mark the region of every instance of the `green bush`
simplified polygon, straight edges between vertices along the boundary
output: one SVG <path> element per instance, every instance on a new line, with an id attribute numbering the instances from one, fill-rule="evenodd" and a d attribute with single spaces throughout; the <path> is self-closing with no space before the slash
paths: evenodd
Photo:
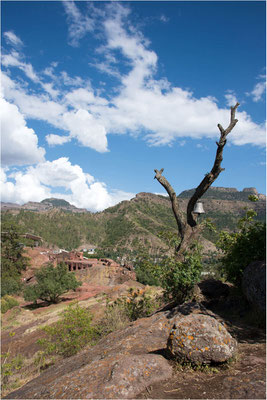
<path id="1" fill-rule="evenodd" d="M 166 258 L 156 272 L 160 274 L 161 285 L 164 289 L 166 298 L 181 303 L 191 298 L 193 294 L 194 287 L 200 280 L 202 269 L 203 269 L 202 260 L 201 248 L 198 244 L 194 243 L 184 255 L 184 259 L 182 261 L 175 256 Z"/>
<path id="2" fill-rule="evenodd" d="M 8 353 L 1 355 L 3 362 L 2 360 L 1 367 L 1 372 L 3 387 L 5 389 L 7 388 L 9 381 L 9 380 L 17 371 L 22 369 L 24 361 L 23 357 L 19 354 L 12 358 L 11 358 L 9 353 Z"/>
<path id="3" fill-rule="evenodd" d="M 13 297 L 9 295 L 5 295 L 5 296 L 1 298 L 1 313 L 5 313 L 10 309 L 14 307 L 19 305 L 19 302 Z"/>
<path id="4" fill-rule="evenodd" d="M 98 330 L 92 326 L 92 316 L 89 311 L 77 304 L 68 306 L 61 314 L 62 318 L 52 326 L 46 326 L 41 329 L 47 334 L 47 338 L 37 340 L 44 350 L 45 354 L 51 354 L 60 355 L 66 357 L 72 356 L 88 344 L 94 344 L 99 335 Z"/>
<path id="5" fill-rule="evenodd" d="M 8 274 L 3 274 L 1 280 L 1 296 L 11 295 L 12 294 L 18 294 L 21 292 L 22 288 L 21 279 L 20 281 L 20 276 L 16 274 L 13 276 L 8 276 Z"/>
<path id="6" fill-rule="evenodd" d="M 244 269 L 253 261 L 260 261 L 266 259 L 266 224 L 261 222 L 255 221 L 254 218 L 257 214 L 252 210 L 247 210 L 245 217 L 240 220 L 238 225 L 239 229 L 238 232 L 231 233 L 223 231 L 220 233 L 220 237 L 217 243 L 218 248 L 224 253 L 221 259 L 222 271 L 226 279 L 238 286 L 242 285 L 241 284 Z"/>
<path id="7" fill-rule="evenodd" d="M 55 267 L 51 265 L 42 268 L 36 272 L 35 277 L 37 281 L 37 284 L 26 287 L 24 291 L 24 300 L 29 301 L 35 302 L 39 299 L 46 301 L 50 303 L 57 303 L 59 300 L 59 296 L 71 290 L 76 290 L 81 284 L 81 282 L 77 281 L 74 273 L 68 271 L 68 267 L 62 262 Z"/>
<path id="8" fill-rule="evenodd" d="M 107 302 L 106 307 L 104 318 L 100 324 L 100 330 L 102 335 L 105 335 L 113 331 L 124 328 L 128 324 L 132 321 L 136 320 L 139 318 L 146 317 L 153 312 L 160 306 L 162 302 L 162 298 L 158 295 L 152 293 L 143 289 L 137 289 L 129 288 L 127 295 L 122 296 L 117 299 L 112 303 Z"/>
<path id="9" fill-rule="evenodd" d="M 148 261 L 145 261 L 139 265 L 135 268 L 136 277 L 137 281 L 145 285 L 156 286 L 160 286 L 160 282 L 159 278 L 154 275 L 152 271 L 154 266 L 153 264 Z"/>
<path id="10" fill-rule="evenodd" d="M 130 321 L 134 321 L 139 318 L 146 317 L 158 308 L 160 304 L 160 299 L 148 293 L 143 289 L 136 289 L 130 288 L 126 297 L 119 298 L 116 302 L 121 304 L 126 314 Z"/>

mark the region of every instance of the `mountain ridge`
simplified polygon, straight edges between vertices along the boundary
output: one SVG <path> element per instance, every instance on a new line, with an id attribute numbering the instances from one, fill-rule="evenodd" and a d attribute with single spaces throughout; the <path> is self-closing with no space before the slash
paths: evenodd
<path id="1" fill-rule="evenodd" d="M 8 202 L 1 202 L 1 209 L 4 211 L 10 209 L 21 209 L 33 211 L 45 211 L 49 210 L 53 208 L 57 208 L 68 211 L 77 212 L 77 213 L 90 212 L 85 208 L 79 208 L 65 200 L 60 198 L 55 198 L 47 198 L 39 202 L 30 201 L 22 205 L 14 203 Z M 254 195 L 258 196 L 259 200 L 266 201 L 266 195 L 258 193 L 257 189 L 253 187 L 244 188 L 242 191 L 238 191 L 236 188 L 220 187 L 211 187 L 202 197 L 202 199 L 211 198 L 211 199 L 232 200 L 248 201 L 248 195 Z M 147 198 L 147 199 L 152 197 L 157 198 L 168 198 L 167 193 L 166 195 L 156 194 L 148 192 L 139 192 L 130 200 L 125 200 L 100 212 L 103 212 L 113 207 L 115 207 L 119 204 L 141 198 Z M 177 197 L 180 199 L 186 199 L 191 197 L 195 190 L 195 188 L 182 191 Z"/>
<path id="2" fill-rule="evenodd" d="M 141 192 L 131 199 L 123 201 L 98 213 L 91 213 L 85 210 L 66 207 L 49 207 L 40 211 L 35 210 L 36 203 L 30 204 L 34 209 L 27 209 L 23 208 L 17 209 L 10 208 L 2 209 L 2 222 L 8 221 L 20 226 L 22 230 L 42 237 L 45 244 L 50 247 L 64 248 L 68 250 L 86 248 L 87 242 L 103 251 L 103 256 L 112 258 L 128 256 L 133 258 L 143 249 L 154 255 L 166 253 L 169 247 L 167 241 L 162 237 L 161 232 L 168 232 L 177 233 L 177 226 L 172 212 L 170 200 L 167 196 Z M 245 200 L 236 200 L 235 195 L 241 192 L 216 189 L 211 192 L 213 197 L 201 198 L 206 214 L 200 218 L 210 218 L 214 223 L 219 231 L 223 229 L 231 231 L 236 230 L 238 219 L 245 215 L 245 208 L 254 209 L 258 214 L 257 219 L 265 221 L 265 201 L 266 197 L 262 195 L 257 202 L 249 201 L 248 196 L 256 191 L 249 189 L 242 192 L 245 196 Z M 189 197 L 179 197 L 179 208 L 185 214 Z M 203 231 L 204 238 L 215 242 L 216 238 L 207 231 Z M 233 195 L 226 199 L 222 198 L 225 193 Z M 41 203 L 41 207 L 47 207 L 47 203 Z"/>

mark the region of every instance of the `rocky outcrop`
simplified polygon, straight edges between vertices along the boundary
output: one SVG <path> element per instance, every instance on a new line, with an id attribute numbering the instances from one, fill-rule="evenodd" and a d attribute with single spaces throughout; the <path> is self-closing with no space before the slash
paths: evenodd
<path id="1" fill-rule="evenodd" d="M 206 364 L 224 362 L 233 356 L 236 350 L 237 344 L 236 342 L 227 331 L 224 326 L 215 319 L 207 315 L 196 314 L 192 314 L 182 317 L 178 316 L 173 319 L 174 326 L 169 337 L 168 348 L 172 355 L 174 355 L 178 360 L 200 364 Z"/>
<path id="2" fill-rule="evenodd" d="M 243 292 L 246 298 L 250 304 L 261 312 L 266 312 L 266 261 L 256 261 L 249 264 L 245 269 L 243 274 L 242 285 Z"/>
<path id="3" fill-rule="evenodd" d="M 105 337 L 94 347 L 66 360 L 51 368 L 38 377 L 14 392 L 9 394 L 6 398 L 31 399 L 56 399 L 65 398 L 69 399 L 80 398 L 120 398 L 133 398 L 147 386 L 160 380 L 170 378 L 172 374 L 172 369 L 167 360 L 159 354 L 148 354 L 165 348 L 170 332 L 170 321 L 160 312 L 148 318 L 139 319 L 121 331 L 114 332 Z"/>
<path id="4" fill-rule="evenodd" d="M 11 397 L 6 398 L 33 399 L 115 399 L 132 399 L 138 393 L 145 389 L 147 385 L 150 385 L 164 379 L 170 378 L 172 374 L 172 368 L 162 356 L 149 354 L 143 355 L 121 355 L 117 354 L 94 360 L 90 363 L 83 366 L 77 370 L 73 371 L 53 379 L 51 375 L 42 376 L 23 388 L 13 393 Z"/>
<path id="5" fill-rule="evenodd" d="M 9 394 L 6 398 L 19 399 L 74 399 L 78 398 L 117 399 L 130 399 L 134 398 L 147 387 L 158 382 L 171 378 L 172 374 L 172 368 L 168 361 L 163 356 L 173 337 L 177 336 L 172 345 L 173 354 L 177 355 L 174 350 L 179 341 L 177 334 L 179 329 L 184 327 L 183 333 L 187 335 L 188 351 L 195 354 L 204 353 L 206 357 L 201 359 L 206 363 L 210 360 L 225 361 L 235 347 L 235 342 L 220 323 L 216 321 L 214 314 L 204 315 L 207 311 L 204 306 L 188 303 L 172 310 L 159 312 L 149 317 L 137 320 L 122 330 L 114 332 L 105 337 L 95 346 L 57 364 L 21 388 Z M 213 346 L 212 349 L 201 351 L 202 347 Z M 199 346 L 199 351 L 194 347 Z M 191 350 L 188 349 L 191 343 Z"/>
<path id="6" fill-rule="evenodd" d="M 245 188 L 244 187 L 243 192 L 248 193 L 256 195 L 258 195 L 258 192 L 256 188 L 254 187 L 248 187 L 250 188 Z"/>

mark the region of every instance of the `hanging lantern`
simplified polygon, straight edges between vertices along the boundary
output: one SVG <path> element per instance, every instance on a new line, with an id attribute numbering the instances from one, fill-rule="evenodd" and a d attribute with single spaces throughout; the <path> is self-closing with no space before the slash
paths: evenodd
<path id="1" fill-rule="evenodd" d="M 200 215 L 200 214 L 204 214 L 205 212 L 203 207 L 203 203 L 201 202 L 197 202 L 194 208 L 193 213 Z"/>

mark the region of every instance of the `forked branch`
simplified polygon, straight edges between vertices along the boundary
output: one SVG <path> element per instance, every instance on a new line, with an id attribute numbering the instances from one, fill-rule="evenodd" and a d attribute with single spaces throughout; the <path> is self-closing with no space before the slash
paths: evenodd
<path id="1" fill-rule="evenodd" d="M 193 211 L 196 203 L 203 195 L 217 178 L 224 169 L 220 167 L 223 160 L 223 150 L 225 145 L 227 141 L 226 137 L 232 130 L 235 126 L 238 121 L 235 117 L 236 110 L 239 105 L 238 101 L 235 106 L 231 108 L 231 114 L 229 126 L 225 129 L 219 124 L 217 125 L 220 131 L 220 138 L 219 142 L 216 142 L 217 146 L 217 150 L 214 163 L 212 168 L 210 172 L 206 174 L 204 178 L 196 189 L 193 195 L 190 199 L 187 206 L 187 219 L 185 223 L 183 220 L 182 213 L 180 212 L 177 198 L 176 194 L 174 190 L 166 178 L 162 176 L 163 168 L 159 171 L 156 169 L 154 170 L 156 174 L 154 178 L 164 187 L 168 194 L 171 201 L 172 207 L 173 212 L 177 223 L 178 228 L 178 232 L 181 238 L 181 242 L 177 249 L 179 251 L 185 237 L 188 227 L 194 228 L 197 224 L 197 223 L 193 216 Z"/>
<path id="2" fill-rule="evenodd" d="M 162 177 L 162 172 L 164 171 L 163 167 L 159 172 L 157 169 L 154 170 L 156 174 L 154 178 L 155 179 L 157 179 L 160 184 L 164 187 L 168 194 L 171 201 L 173 213 L 175 217 L 177 223 L 179 235 L 180 235 L 182 240 L 183 240 L 185 231 L 185 224 L 182 219 L 182 215 L 179 211 L 179 207 L 177 198 L 176 194 L 174 190 L 168 181 L 163 175 Z"/>
<path id="3" fill-rule="evenodd" d="M 210 172 L 206 174 L 204 178 L 196 189 L 193 195 L 188 203 L 187 210 L 187 223 L 192 227 L 196 226 L 197 224 L 192 214 L 196 203 L 203 195 L 217 178 L 222 171 L 225 169 L 220 167 L 223 160 L 223 150 L 225 145 L 227 141 L 226 137 L 232 130 L 235 126 L 238 121 L 235 117 L 235 113 L 239 103 L 237 102 L 235 106 L 231 108 L 231 116 L 229 126 L 225 129 L 219 124 L 217 125 L 221 133 L 219 142 L 216 142 L 217 146 L 217 150 L 215 159 L 214 164 Z"/>

